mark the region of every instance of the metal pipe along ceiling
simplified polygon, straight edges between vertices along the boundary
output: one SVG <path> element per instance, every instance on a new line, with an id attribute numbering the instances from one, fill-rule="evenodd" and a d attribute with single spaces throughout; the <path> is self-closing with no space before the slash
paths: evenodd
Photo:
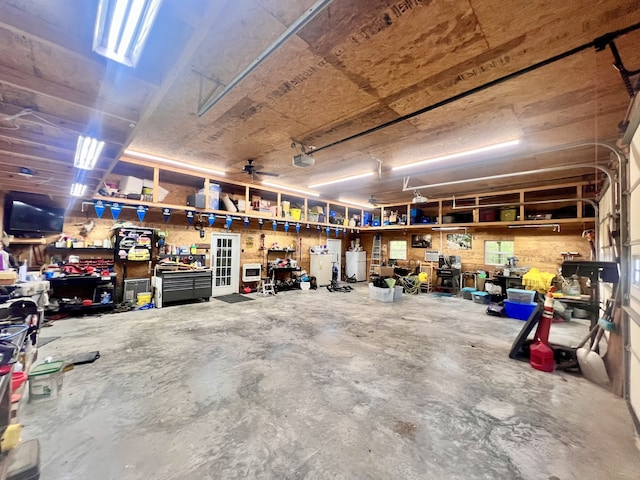
<path id="1" fill-rule="evenodd" d="M 543 67 L 572 56 L 583 51 L 594 47 L 598 47 L 618 37 L 639 29 L 640 29 L 640 23 L 636 23 L 625 28 L 608 33 L 590 42 L 581 45 L 559 54 L 529 66 L 463 92 L 433 104 L 366 130 L 328 144 L 314 149 L 313 153 L 336 146 L 343 143 L 365 136 L 423 114 L 434 110 L 488 89 Z"/>
<path id="2" fill-rule="evenodd" d="M 234 79 L 229 82 L 219 94 L 212 98 L 210 98 L 198 109 L 198 115 L 201 117 L 220 101 L 238 85 L 260 65 L 264 61 L 272 55 L 277 49 L 306 25 L 334 0 L 318 0 L 297 19 L 271 44 L 254 60 L 241 71 Z"/>

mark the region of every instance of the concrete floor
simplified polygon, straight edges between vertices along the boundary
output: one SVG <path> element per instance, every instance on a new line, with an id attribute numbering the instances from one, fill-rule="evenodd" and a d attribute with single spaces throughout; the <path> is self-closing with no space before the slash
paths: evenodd
<path id="1" fill-rule="evenodd" d="M 18 418 L 25 426 L 22 437 L 41 439 L 43 480 L 223 479 L 638 479 L 640 460 L 632 423 L 624 401 L 581 378 L 563 373 L 546 374 L 507 357 L 508 348 L 523 322 L 486 316 L 484 307 L 463 299 L 420 295 L 389 304 L 369 300 L 366 285 L 359 285 L 355 292 L 293 291 L 232 305 L 218 301 L 136 312 L 63 320 L 42 331 L 42 337 L 62 337 L 41 348 L 40 357 L 62 358 L 97 349 L 103 356 L 94 364 L 79 366 L 65 374 L 63 391 L 58 400 L 22 405 Z"/>

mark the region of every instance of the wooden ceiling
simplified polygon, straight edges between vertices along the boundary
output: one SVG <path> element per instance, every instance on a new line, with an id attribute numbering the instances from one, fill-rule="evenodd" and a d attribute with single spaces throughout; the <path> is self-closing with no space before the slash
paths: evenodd
<path id="1" fill-rule="evenodd" d="M 231 1 L 165 0 L 137 68 L 133 69 L 113 63 L 91 51 L 97 1 L 40 0 L 5 0 L 0 3 L 0 189 L 66 196 L 74 178 L 73 155 L 78 134 L 92 133 L 108 142 L 97 168 L 84 178 L 93 191 L 116 165 L 125 148 L 228 172 L 227 179 L 252 181 L 241 169 L 250 157 L 265 170 L 281 175 L 267 180 L 298 187 L 370 171 L 375 174 L 365 179 L 318 188 L 324 198 L 346 197 L 364 202 L 372 194 L 385 203 L 408 202 L 413 193 L 402 191 L 403 175 L 412 174 L 409 185 L 428 185 L 561 165 L 608 163 L 610 150 L 588 146 L 536 153 L 567 145 L 600 141 L 615 142 L 630 101 L 609 48 L 598 51 L 592 46 L 502 82 L 495 81 L 640 22 L 640 5 L 634 1 L 575 0 L 571 2 L 480 0 L 335 0 L 277 49 L 223 98 L 200 117 L 197 112 L 211 93 L 215 96 L 314 4 L 314 0 L 235 0 Z M 421 189 L 423 196 L 433 197 L 595 178 L 595 169 L 591 167 Z M 437 162 L 410 171 L 394 172 L 391 167 L 510 140 L 519 138 L 520 144 L 510 150 Z M 614 40 L 628 70 L 640 68 L 640 31 L 632 29 Z M 292 167 L 292 139 L 316 151 L 314 167 Z M 33 169 L 31 178 L 17 174 L 21 165 Z"/>

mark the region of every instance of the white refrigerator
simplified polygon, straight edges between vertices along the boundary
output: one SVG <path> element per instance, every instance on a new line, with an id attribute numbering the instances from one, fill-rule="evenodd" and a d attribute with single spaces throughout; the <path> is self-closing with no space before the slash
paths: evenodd
<path id="1" fill-rule="evenodd" d="M 332 277 L 332 270 L 334 262 L 336 262 L 336 254 L 310 254 L 310 276 L 316 277 L 317 286 L 323 286 L 330 285 Z"/>
<path id="2" fill-rule="evenodd" d="M 345 267 L 345 273 L 347 279 L 355 275 L 356 281 L 366 281 L 366 251 L 347 251 L 345 254 L 346 258 Z"/>

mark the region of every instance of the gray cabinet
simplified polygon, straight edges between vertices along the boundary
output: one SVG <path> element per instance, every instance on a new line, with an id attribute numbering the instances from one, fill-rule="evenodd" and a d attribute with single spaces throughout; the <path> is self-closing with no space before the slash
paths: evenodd
<path id="1" fill-rule="evenodd" d="M 157 271 L 152 280 L 153 285 L 155 288 L 155 304 L 158 309 L 168 303 L 196 299 L 201 299 L 209 300 L 212 294 L 212 270 L 203 270 L 181 271 Z"/>

